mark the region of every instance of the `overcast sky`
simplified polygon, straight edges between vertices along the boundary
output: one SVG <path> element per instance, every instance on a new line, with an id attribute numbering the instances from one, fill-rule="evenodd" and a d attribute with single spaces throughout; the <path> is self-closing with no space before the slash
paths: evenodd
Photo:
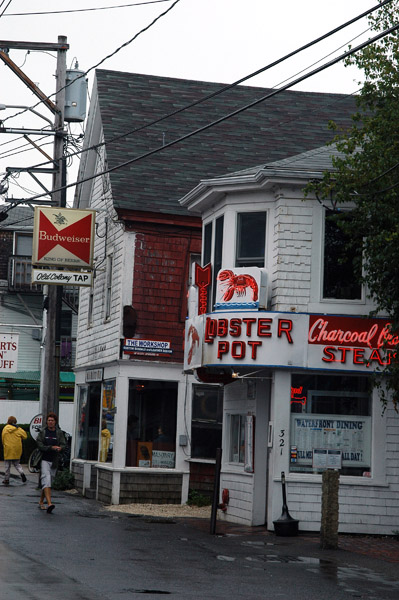
<path id="1" fill-rule="evenodd" d="M 311 41 L 377 4 L 377 0 L 337 0 L 333 3 L 311 0 L 276 2 L 265 0 L 181 0 L 164 16 L 130 43 L 133 37 L 174 4 L 174 0 L 146 2 L 141 0 L 73 0 L 63 3 L 51 0 L 0 0 L 0 40 L 56 42 L 59 35 L 66 35 L 70 48 L 67 54 L 67 68 L 74 67 L 76 59 L 82 70 L 87 71 L 125 44 L 115 55 L 102 63 L 99 68 L 225 83 L 231 83 Z M 245 84 L 267 87 L 279 86 L 289 78 L 294 78 L 306 68 L 312 69 L 342 53 L 350 43 L 353 47 L 370 37 L 367 20 L 364 19 L 284 63 L 250 80 Z M 355 93 L 362 76 L 353 68 L 346 68 L 340 63 L 292 88 L 297 90 L 348 93 Z M 48 95 L 55 91 L 54 75 L 56 63 L 54 54 L 10 50 L 10 58 Z M 3 133 L 0 137 L 0 174 L 6 167 L 36 164 L 44 159 L 36 149 L 21 153 L 27 148 L 25 141 Z M 32 106 L 38 101 L 8 68 L 0 61 L 0 104 Z M 10 186 L 9 196 L 24 197 L 39 189 L 30 177 L 22 176 Z M 42 128 L 47 122 L 25 114 L 6 121 L 6 127 Z M 17 13 L 43 12 L 75 9 L 80 12 L 13 16 Z M 74 181 L 77 164 L 76 158 L 67 180 Z M 123 8 L 83 11 L 81 10 L 126 5 Z M 0 120 L 18 111 L 2 110 Z M 48 118 L 54 118 L 46 108 L 37 107 Z M 90 92 L 92 85 L 94 69 L 88 75 Z M 82 132 L 81 125 L 73 125 L 73 133 Z M 18 182 L 27 190 L 18 189 Z M 51 145 L 47 145 L 48 152 L 52 153 Z"/>

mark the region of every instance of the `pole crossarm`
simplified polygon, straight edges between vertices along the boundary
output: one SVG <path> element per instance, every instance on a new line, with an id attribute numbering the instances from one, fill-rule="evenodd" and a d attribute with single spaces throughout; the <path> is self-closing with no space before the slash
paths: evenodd
<path id="1" fill-rule="evenodd" d="M 69 43 L 36 42 L 20 41 L 0 40 L 0 48 L 5 49 L 14 49 L 48 51 L 69 50 Z"/>
<path id="2" fill-rule="evenodd" d="M 0 50 L 0 58 L 21 80 L 49 109 L 53 114 L 57 114 L 60 111 L 57 107 L 36 85 L 12 60 L 4 50 Z M 0 48 L 3 47 L 0 40 Z"/>
<path id="3" fill-rule="evenodd" d="M 12 128 L 0 127 L 0 133 L 5 133 L 22 135 L 27 134 L 32 135 L 49 136 L 53 136 L 57 135 L 57 132 L 48 130 L 38 130 L 22 128 Z"/>
<path id="4" fill-rule="evenodd" d="M 6 172 L 11 174 L 13 172 L 28 172 L 39 173 L 50 174 L 54 174 L 58 169 L 45 168 L 26 167 L 6 167 Z M 26 198 L 25 201 L 26 203 Z"/>

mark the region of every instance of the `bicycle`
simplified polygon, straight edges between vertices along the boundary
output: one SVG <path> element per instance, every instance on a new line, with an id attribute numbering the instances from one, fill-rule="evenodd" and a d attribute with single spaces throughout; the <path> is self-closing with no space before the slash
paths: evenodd
<path id="1" fill-rule="evenodd" d="M 40 472 L 40 460 L 41 454 L 40 450 L 37 448 L 32 451 L 32 452 L 29 457 L 27 465 L 29 473 L 36 473 Z"/>

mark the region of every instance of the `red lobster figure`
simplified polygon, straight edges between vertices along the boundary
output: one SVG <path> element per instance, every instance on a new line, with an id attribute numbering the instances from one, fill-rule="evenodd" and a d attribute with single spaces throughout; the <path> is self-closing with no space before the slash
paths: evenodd
<path id="1" fill-rule="evenodd" d="M 257 302 L 258 296 L 258 285 L 254 277 L 244 274 L 235 275 L 232 270 L 223 270 L 218 274 L 217 279 L 222 282 L 224 282 L 224 290 L 223 301 L 227 302 L 230 301 L 235 292 L 239 296 L 244 296 L 248 287 L 252 290 L 252 300 Z"/>
<path id="2" fill-rule="evenodd" d="M 188 335 L 187 336 L 189 341 L 191 338 L 191 342 L 188 354 L 188 363 L 190 366 L 193 356 L 193 355 L 196 349 L 196 346 L 199 346 L 200 339 L 196 328 L 192 325 L 191 325 L 188 331 Z"/>

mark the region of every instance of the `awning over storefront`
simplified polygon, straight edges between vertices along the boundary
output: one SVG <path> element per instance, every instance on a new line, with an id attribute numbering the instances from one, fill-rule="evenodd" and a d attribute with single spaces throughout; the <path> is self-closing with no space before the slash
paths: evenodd
<path id="1" fill-rule="evenodd" d="M 7 373 L 6 377 L 0 375 L 0 383 L 2 383 L 10 380 L 27 382 L 36 383 L 40 383 L 40 371 L 18 371 L 14 373 Z M 74 384 L 75 380 L 75 376 L 73 372 L 67 372 L 60 372 L 60 384 Z"/>

